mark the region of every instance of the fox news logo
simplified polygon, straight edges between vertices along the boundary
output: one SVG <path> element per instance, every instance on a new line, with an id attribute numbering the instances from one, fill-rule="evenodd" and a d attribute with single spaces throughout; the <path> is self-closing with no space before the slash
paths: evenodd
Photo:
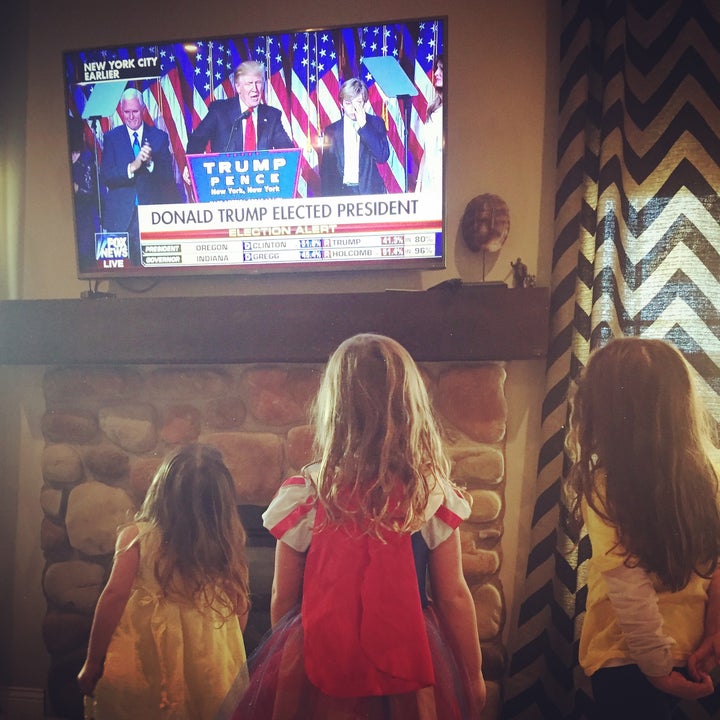
<path id="1" fill-rule="evenodd" d="M 95 250 L 96 260 L 106 260 L 129 259 L 129 252 L 128 237 L 127 233 L 114 234 L 104 233 L 98 233 L 96 236 Z"/>

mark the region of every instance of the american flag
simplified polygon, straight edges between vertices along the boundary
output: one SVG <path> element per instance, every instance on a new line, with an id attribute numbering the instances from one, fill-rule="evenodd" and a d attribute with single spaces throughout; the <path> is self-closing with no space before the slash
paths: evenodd
<path id="1" fill-rule="evenodd" d="M 263 63 L 266 69 L 265 97 L 264 101 L 269 105 L 279 109 L 282 114 L 282 122 L 288 135 L 292 136 L 290 120 L 291 110 L 284 63 L 289 54 L 289 35 L 263 35 L 255 38 L 253 59 Z"/>
<path id="2" fill-rule="evenodd" d="M 321 130 L 341 118 L 341 114 L 338 102 L 339 88 L 340 88 L 338 58 L 334 40 L 330 31 L 324 31 L 316 33 L 315 52 L 313 63 L 316 80 L 315 87 L 311 95 L 317 110 Z"/>
<path id="3" fill-rule="evenodd" d="M 147 109 L 145 120 L 169 133 L 178 179 L 185 165 L 185 149 L 188 137 L 206 115 L 209 104 L 214 100 L 235 96 L 232 74 L 239 63 L 248 59 L 261 60 L 267 68 L 266 101 L 283 112 L 289 134 L 301 151 L 301 175 L 297 194 L 301 197 L 319 195 L 319 168 L 323 129 L 341 117 L 338 94 L 342 81 L 359 76 L 368 86 L 371 111 L 385 120 L 391 149 L 390 160 L 381 168 L 388 192 L 403 192 L 407 176 L 412 184 L 421 153 L 416 134 L 425 119 L 427 105 L 434 95 L 432 80 L 433 61 L 442 50 L 443 22 L 440 18 L 403 23 L 247 37 L 230 37 L 170 43 L 149 47 L 137 46 L 67 53 L 65 59 L 67 111 L 80 118 L 94 86 L 78 83 L 83 62 L 138 57 L 152 53 L 158 57 L 159 77 L 128 82 L 142 91 Z M 418 90 L 412 102 L 406 152 L 404 111 L 397 98 L 387 97 L 363 63 L 364 57 L 389 56 L 396 58 Z M 122 122 L 117 107 L 115 112 L 97 122 L 86 121 L 85 135 L 90 148 L 96 139 L 99 156 L 104 133 Z"/>
<path id="4" fill-rule="evenodd" d="M 208 42 L 209 62 L 212 68 L 213 99 L 224 99 L 235 95 L 233 75 L 236 68 L 240 63 L 251 58 L 251 54 L 247 38 L 227 38 L 222 40 Z"/>
<path id="5" fill-rule="evenodd" d="M 322 151 L 324 128 L 341 118 L 338 96 L 340 84 L 339 79 L 338 58 L 333 37 L 330 31 L 309 32 L 309 44 L 307 48 L 307 58 L 309 70 L 308 78 L 309 98 L 312 109 L 310 116 L 315 120 L 310 129 L 310 143 L 313 149 L 308 156 L 308 164 L 312 172 L 308 184 L 308 195 L 315 195 L 319 194 L 319 162 Z"/>
<path id="6" fill-rule="evenodd" d="M 390 156 L 387 163 L 379 168 L 388 192 L 393 193 L 406 191 L 404 134 L 405 125 L 398 99 L 394 97 L 388 97 L 363 62 L 365 57 L 391 56 L 398 59 L 399 55 L 397 32 L 395 26 L 389 25 L 363 27 L 361 31 L 361 78 L 368 87 L 369 101 L 375 114 L 383 118 L 386 126 L 390 148 Z"/>
<path id="7" fill-rule="evenodd" d="M 413 98 L 409 137 L 410 153 L 417 160 L 413 171 L 417 173 L 417 167 L 422 156 L 422 147 L 418 138 L 421 136 L 422 126 L 426 119 L 427 108 L 434 98 L 435 94 L 433 75 L 435 61 L 438 56 L 443 54 L 443 35 L 440 21 L 435 20 L 419 23 L 414 62 L 414 83 L 419 93 Z"/>
<path id="8" fill-rule="evenodd" d="M 291 103 L 291 113 L 292 137 L 297 146 L 302 150 L 298 195 L 310 197 L 318 195 L 320 191 L 319 164 L 320 160 L 322 128 L 318 100 L 318 73 L 317 69 L 318 47 L 317 32 L 308 32 L 295 33 L 292 44 Z"/>
<path id="9" fill-rule="evenodd" d="M 188 129 L 194 121 L 199 122 L 206 113 L 206 107 L 195 87 L 194 70 L 182 45 L 176 44 L 160 47 L 158 51 L 160 62 L 160 78 L 149 86 L 145 92 L 146 104 L 151 110 L 151 115 L 155 124 L 170 133 L 171 143 L 176 158 L 182 157 L 188 134 Z M 192 71 L 191 76 L 185 74 Z"/>
<path id="10" fill-rule="evenodd" d="M 440 21 L 429 21 L 419 23 L 419 34 L 417 39 L 415 59 L 415 71 L 414 82 L 420 93 L 416 96 L 416 102 L 422 121 L 426 120 L 424 111 L 434 97 L 433 75 L 435 60 L 443 54 L 443 37 Z"/>

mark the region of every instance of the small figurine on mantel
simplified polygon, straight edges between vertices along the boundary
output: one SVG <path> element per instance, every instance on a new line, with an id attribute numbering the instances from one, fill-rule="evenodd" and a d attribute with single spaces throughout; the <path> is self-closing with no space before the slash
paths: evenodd
<path id="1" fill-rule="evenodd" d="M 513 273 L 514 288 L 520 288 L 535 287 L 535 275 L 530 275 L 526 264 L 524 264 L 519 256 L 516 261 L 510 263 Z"/>

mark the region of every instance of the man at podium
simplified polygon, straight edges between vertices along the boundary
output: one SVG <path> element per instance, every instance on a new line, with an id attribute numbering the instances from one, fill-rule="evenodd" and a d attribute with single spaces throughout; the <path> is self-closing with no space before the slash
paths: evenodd
<path id="1" fill-rule="evenodd" d="M 264 64 L 250 60 L 240 63 L 234 73 L 234 85 L 238 96 L 212 102 L 205 117 L 191 135 L 187 144 L 187 154 L 200 154 L 205 152 L 208 142 L 212 153 L 294 148 L 294 144 L 286 132 L 282 124 L 282 114 L 279 110 L 261 102 L 264 94 L 265 74 Z"/>
<path id="2" fill-rule="evenodd" d="M 343 117 L 325 128 L 325 141 L 320 169 L 322 195 L 327 196 L 386 193 L 386 187 L 376 164 L 387 162 L 390 153 L 386 128 L 382 119 L 365 111 L 365 105 L 368 99 L 368 89 L 364 82 L 356 77 L 343 83 L 338 93 Z"/>

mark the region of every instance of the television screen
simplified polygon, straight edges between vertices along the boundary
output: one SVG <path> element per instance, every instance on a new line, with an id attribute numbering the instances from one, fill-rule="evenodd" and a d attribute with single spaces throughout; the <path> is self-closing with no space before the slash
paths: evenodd
<path id="1" fill-rule="evenodd" d="M 68 133 L 79 278 L 89 279 L 173 275 L 445 267 L 443 90 L 447 19 L 432 17 L 394 22 L 287 32 L 189 39 L 76 50 L 64 53 Z"/>

